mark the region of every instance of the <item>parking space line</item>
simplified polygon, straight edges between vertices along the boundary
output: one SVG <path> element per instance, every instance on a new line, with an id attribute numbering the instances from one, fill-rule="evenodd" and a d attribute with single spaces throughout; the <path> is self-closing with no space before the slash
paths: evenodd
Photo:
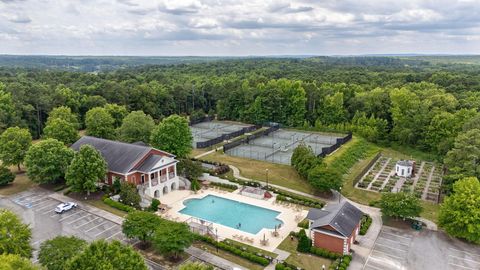
<path id="1" fill-rule="evenodd" d="M 65 216 L 60 219 L 59 221 L 62 221 L 71 217 L 77 214 L 82 213 L 80 212 L 72 212 L 74 213 L 66 217 Z"/>
<path id="2" fill-rule="evenodd" d="M 399 259 L 403 261 L 405 258 L 400 257 L 398 256 L 392 255 L 388 253 L 373 249 L 373 252 L 378 252 L 386 255 L 392 257 Z"/>
<path id="3" fill-rule="evenodd" d="M 49 199 L 46 200 L 40 203 L 35 205 L 35 207 L 38 207 L 42 205 L 45 205 L 45 203 L 50 203 L 53 201 Z"/>
<path id="4" fill-rule="evenodd" d="M 449 265 L 452 265 L 456 267 L 462 267 L 460 268 L 475 270 L 474 268 L 469 267 L 460 265 L 453 263 L 449 263 Z"/>
<path id="5" fill-rule="evenodd" d="M 382 237 L 379 239 L 384 240 L 385 240 L 396 243 L 397 244 L 403 245 L 408 247 L 410 245 L 408 244 L 402 243 L 397 241 Z"/>
<path id="6" fill-rule="evenodd" d="M 463 253 L 470 254 L 468 255 L 476 256 L 480 257 L 480 254 L 473 253 L 457 249 L 453 248 L 448 248 L 451 250 L 457 251 Z"/>
<path id="7" fill-rule="evenodd" d="M 119 234 L 120 233 L 122 232 L 120 231 L 116 232 L 115 234 L 113 234 L 110 236 L 104 239 L 107 240 Z"/>
<path id="8" fill-rule="evenodd" d="M 29 194 L 27 195 L 15 198 L 12 198 L 13 201 L 19 200 L 26 197 L 30 196 L 33 194 Z"/>
<path id="9" fill-rule="evenodd" d="M 382 246 L 392 249 L 398 250 L 403 252 L 407 252 L 408 250 L 408 249 L 406 250 L 397 248 L 382 244 L 378 243 L 376 243 L 376 245 L 381 246 Z"/>
<path id="10" fill-rule="evenodd" d="M 368 267 L 380 270 L 385 270 L 371 265 L 366 265 L 366 267 Z"/>
<path id="11" fill-rule="evenodd" d="M 40 214 L 43 215 L 50 213 L 54 211 L 54 209 L 50 209 L 42 213 Z M 50 206 L 52 207 L 55 205 Z M 49 216 L 52 217 L 54 216 Z"/>
<path id="12" fill-rule="evenodd" d="M 101 217 L 95 217 L 95 218 L 82 225 L 75 227 L 77 229 L 86 225 L 100 218 Z"/>
<path id="13" fill-rule="evenodd" d="M 87 230 L 84 232 L 88 232 L 104 224 L 108 222 L 106 219 L 105 221 Z"/>
<path id="14" fill-rule="evenodd" d="M 102 232 L 96 234 L 95 237 L 96 237 L 101 234 L 108 231 L 109 230 L 117 226 L 117 224 L 114 224 L 113 226 L 107 229 L 102 231 Z"/>
<path id="15" fill-rule="evenodd" d="M 79 220 L 87 217 L 91 215 L 90 213 L 86 213 L 88 214 L 84 216 L 82 216 L 79 218 L 69 222 L 70 223 L 66 223 L 70 225 L 71 224 Z"/>
<path id="16" fill-rule="evenodd" d="M 40 199 L 28 202 L 31 204 L 29 205 L 32 205 L 36 203 L 45 199 L 48 200 L 48 197 L 41 197 Z"/>
<path id="17" fill-rule="evenodd" d="M 47 208 L 49 208 L 54 206 L 58 203 L 54 202 L 53 203 L 53 204 L 44 205 L 44 206 L 37 208 L 33 211 L 38 212 Z"/>
<path id="18" fill-rule="evenodd" d="M 472 262 L 476 264 L 480 264 L 480 261 L 477 261 L 469 259 L 456 256 L 452 255 L 449 255 L 449 257 L 451 257 L 459 259 L 464 261 L 468 261 Z"/>
<path id="19" fill-rule="evenodd" d="M 45 197 L 47 195 L 43 194 L 37 194 L 39 195 L 34 195 L 29 197 L 28 196 L 22 198 L 24 198 L 28 197 L 28 198 L 24 200 L 21 201 L 25 201 L 32 202 L 33 198 Z M 15 201 L 20 202 L 20 200 L 18 199 Z"/>
<path id="20" fill-rule="evenodd" d="M 384 233 L 392 236 L 399 237 L 410 240 L 413 238 L 411 237 L 407 237 L 394 234 L 386 232 L 382 230 L 381 233 Z"/>

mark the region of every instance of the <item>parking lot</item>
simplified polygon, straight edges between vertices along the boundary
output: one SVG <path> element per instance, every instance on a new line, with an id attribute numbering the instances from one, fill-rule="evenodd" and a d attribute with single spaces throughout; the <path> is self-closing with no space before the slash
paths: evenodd
<path id="1" fill-rule="evenodd" d="M 88 210 L 88 207 L 81 204 L 77 207 L 62 214 L 55 213 L 54 208 L 62 202 L 49 196 L 53 193 L 43 190 L 36 189 L 20 193 L 12 197 L 0 199 L 0 207 L 8 208 L 22 216 L 23 220 L 31 226 L 33 235 L 32 240 L 32 247 L 37 250 L 42 242 L 58 235 L 73 235 L 86 240 L 90 241 L 98 239 L 127 241 L 121 231 L 122 226 L 98 214 Z M 36 258 L 37 251 L 34 251 L 34 258 Z"/>
<path id="2" fill-rule="evenodd" d="M 406 230 L 401 230 L 383 226 L 383 227 L 367 260 L 364 265 L 363 269 L 368 270 L 382 270 L 386 269 L 397 270 L 422 269 L 443 270 L 463 269 L 466 270 L 476 270 L 480 269 L 480 247 L 463 242 L 457 239 L 450 238 L 442 232 L 438 232 L 427 230 L 418 231 Z"/>

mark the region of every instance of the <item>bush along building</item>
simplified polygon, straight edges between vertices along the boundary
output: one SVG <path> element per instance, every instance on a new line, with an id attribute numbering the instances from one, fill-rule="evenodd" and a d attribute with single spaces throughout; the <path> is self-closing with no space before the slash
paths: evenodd
<path id="1" fill-rule="evenodd" d="M 307 217 L 309 221 L 309 236 L 312 240 L 312 245 L 316 247 L 321 248 L 344 255 L 349 254 L 350 249 L 359 233 L 360 225 L 363 212 L 351 204 L 347 201 L 344 201 L 339 204 L 329 204 L 322 209 L 313 208 L 309 210 Z"/>
<path id="2" fill-rule="evenodd" d="M 107 163 L 108 171 L 103 183 L 111 185 L 115 178 L 135 184 L 141 194 L 151 198 L 159 198 L 163 195 L 173 190 L 185 188 L 189 184 L 184 178 L 180 179 L 177 174 L 177 170 L 176 166 L 178 162 L 173 154 L 148 146 L 140 142 L 132 144 L 104 139 L 88 136 L 83 136 L 70 147 L 77 152 L 82 145 L 90 145 L 99 151 Z"/>

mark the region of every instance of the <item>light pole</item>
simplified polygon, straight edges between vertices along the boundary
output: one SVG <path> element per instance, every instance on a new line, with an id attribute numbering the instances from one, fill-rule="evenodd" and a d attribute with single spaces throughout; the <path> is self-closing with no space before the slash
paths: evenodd
<path id="1" fill-rule="evenodd" d="M 340 187 L 338 192 L 339 202 L 340 204 L 341 198 L 341 189 L 343 188 Z"/>
<path id="2" fill-rule="evenodd" d="M 215 228 L 216 238 L 216 243 L 217 241 L 216 247 L 216 251 L 218 254 L 218 230 L 219 229 Z"/>
<path id="3" fill-rule="evenodd" d="M 275 147 L 275 144 L 277 143 L 273 142 L 272 145 L 272 162 L 274 162 Z"/>
<path id="4" fill-rule="evenodd" d="M 269 169 L 267 169 L 269 168 L 265 169 L 266 175 L 266 187 L 268 191 L 268 175 Z"/>

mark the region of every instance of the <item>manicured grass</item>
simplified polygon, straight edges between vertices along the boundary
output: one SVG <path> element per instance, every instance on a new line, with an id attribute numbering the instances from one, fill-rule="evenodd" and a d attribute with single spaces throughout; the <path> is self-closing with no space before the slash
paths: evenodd
<path id="1" fill-rule="evenodd" d="M 17 166 L 11 166 L 10 169 L 14 174 L 16 174 L 15 180 L 11 183 L 5 186 L 0 187 L 0 195 L 8 196 L 14 194 L 27 190 L 32 187 L 36 185 L 35 183 L 30 180 L 26 174 L 25 169 L 26 168 L 20 168 L 23 170 L 19 175 Z"/>
<path id="2" fill-rule="evenodd" d="M 266 181 L 266 169 L 268 169 L 268 177 L 269 183 L 293 189 L 312 194 L 314 193 L 313 188 L 304 180 L 300 177 L 293 167 L 286 165 L 277 164 L 255 160 L 230 156 L 219 152 L 216 152 L 209 155 L 202 157 L 202 159 L 212 161 L 220 162 L 232 165 L 240 169 L 240 174 L 244 177 L 250 178 L 255 180 Z"/>
<path id="3" fill-rule="evenodd" d="M 420 216 L 429 220 L 436 223 L 438 222 L 438 218 L 440 206 L 441 205 L 421 200 L 422 204 L 423 210 Z"/>
<path id="4" fill-rule="evenodd" d="M 322 265 L 325 265 L 326 270 L 332 262 L 331 260 L 310 254 L 302 253 L 297 252 L 296 249 L 298 242 L 295 237 L 292 241 L 289 236 L 279 245 L 278 249 L 286 251 L 292 254 L 287 258 L 286 262 L 305 269 L 306 270 L 313 270 L 322 269 Z"/>
<path id="5" fill-rule="evenodd" d="M 244 267 L 247 269 L 256 270 L 260 270 L 264 269 L 263 267 L 257 264 L 251 262 L 245 259 L 232 254 L 228 252 L 224 251 L 220 249 L 216 253 L 216 248 L 210 245 L 203 243 L 194 243 L 194 246 L 203 250 L 206 250 L 211 253 L 234 263 Z"/>
<path id="6" fill-rule="evenodd" d="M 189 157 L 193 158 L 198 155 L 202 154 L 209 151 L 211 149 L 207 148 L 203 148 L 205 149 L 192 149 L 191 154 L 190 152 Z"/>
<path id="7" fill-rule="evenodd" d="M 346 152 L 354 145 L 359 141 L 359 138 L 355 136 L 352 136 L 352 139 L 348 142 L 343 145 L 333 153 L 327 156 L 322 160 L 328 165 L 334 160 L 340 156 L 345 152 Z"/>
<path id="8" fill-rule="evenodd" d="M 99 200 L 87 200 L 85 202 L 93 206 L 101 209 L 116 215 L 122 217 L 126 216 L 127 214 L 127 212 L 122 211 L 118 209 L 112 207 L 104 203 L 103 201 Z"/>
<path id="9" fill-rule="evenodd" d="M 232 242 L 234 245 L 244 247 L 248 250 L 255 253 L 261 253 L 265 255 L 267 255 L 273 258 L 277 257 L 278 255 L 278 254 L 261 249 L 256 247 L 239 242 L 231 239 L 227 239 L 227 241 Z"/>

